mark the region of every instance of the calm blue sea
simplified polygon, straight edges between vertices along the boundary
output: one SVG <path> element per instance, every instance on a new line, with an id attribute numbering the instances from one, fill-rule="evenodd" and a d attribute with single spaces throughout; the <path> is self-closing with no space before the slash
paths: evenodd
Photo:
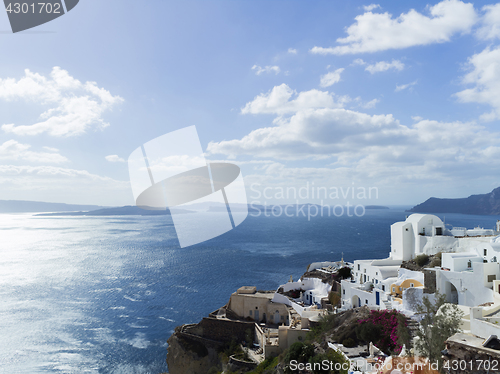
<path id="1" fill-rule="evenodd" d="M 0 215 L 0 373 L 102 373 L 111 374 L 146 373 L 157 374 L 168 370 L 166 363 L 166 341 L 177 325 L 196 322 L 228 301 L 229 295 L 242 285 L 254 285 L 261 289 L 275 289 L 292 275 L 295 279 L 305 271 L 308 264 L 315 261 L 339 260 L 343 251 L 345 260 L 386 257 L 390 250 L 390 224 L 406 219 L 404 210 L 369 210 L 364 217 L 316 217 L 309 221 L 304 217 L 250 217 L 237 228 L 219 238 L 185 249 L 179 248 L 170 217 L 38 217 L 27 214 Z M 448 214 L 445 223 L 472 228 L 477 225 L 492 228 L 499 217 Z"/>

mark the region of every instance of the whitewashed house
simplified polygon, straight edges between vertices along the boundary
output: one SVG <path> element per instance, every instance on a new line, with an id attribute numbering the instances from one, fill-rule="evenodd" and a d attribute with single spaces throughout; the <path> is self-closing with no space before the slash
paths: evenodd
<path id="1" fill-rule="evenodd" d="M 413 313 L 415 305 L 422 299 L 424 286 L 423 273 L 415 274 L 400 271 L 401 264 L 422 254 L 433 255 L 442 252 L 442 268 L 428 269 L 436 272 L 436 290 L 446 295 L 449 302 L 472 306 L 493 301 L 493 281 L 500 279 L 500 236 L 492 238 L 491 234 L 499 231 L 477 228 L 473 230 L 461 229 L 448 230 L 440 218 L 430 214 L 412 214 L 402 222 L 397 222 L 391 225 L 391 251 L 388 258 L 379 260 L 359 260 L 354 262 L 352 280 L 342 280 L 342 308 L 347 309 L 364 305 L 381 308 L 394 308 Z M 496 230 L 500 228 L 498 221 Z"/>

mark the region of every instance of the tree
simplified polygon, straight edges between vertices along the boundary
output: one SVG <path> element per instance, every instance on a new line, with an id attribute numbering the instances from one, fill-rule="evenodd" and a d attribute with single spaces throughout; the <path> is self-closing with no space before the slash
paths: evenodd
<path id="1" fill-rule="evenodd" d="M 371 323 L 362 323 L 356 327 L 356 334 L 357 338 L 363 341 L 368 345 L 371 342 L 377 343 L 382 333 L 382 326 Z"/>
<path id="2" fill-rule="evenodd" d="M 350 268 L 348 267 L 343 267 L 337 271 L 338 276 L 342 279 L 345 279 L 350 278 L 352 273 Z"/>
<path id="3" fill-rule="evenodd" d="M 330 303 L 333 307 L 340 306 L 341 298 L 341 296 L 339 292 L 337 292 L 331 291 L 328 296 L 329 301 Z"/>
<path id="4" fill-rule="evenodd" d="M 420 323 L 420 327 L 415 334 L 419 338 L 415 343 L 415 347 L 420 351 L 423 356 L 427 357 L 432 362 L 438 362 L 440 367 L 442 366 L 441 357 L 441 352 L 445 347 L 445 342 L 448 338 L 456 333 L 461 331 L 460 324 L 463 313 L 456 305 L 452 304 L 446 303 L 446 296 L 441 294 L 436 293 L 436 300 L 433 304 L 427 297 L 423 298 L 422 304 L 417 306 L 417 313 L 422 315 L 422 319 Z"/>

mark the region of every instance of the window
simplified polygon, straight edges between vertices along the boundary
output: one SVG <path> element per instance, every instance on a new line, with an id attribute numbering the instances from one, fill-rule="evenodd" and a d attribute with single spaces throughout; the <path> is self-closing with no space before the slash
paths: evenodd
<path id="1" fill-rule="evenodd" d="M 250 316 L 252 316 L 252 310 L 250 310 L 249 313 Z"/>
<path id="2" fill-rule="evenodd" d="M 376 278 L 375 280 L 375 284 L 378 284 L 378 280 Z"/>
<path id="3" fill-rule="evenodd" d="M 378 275 L 378 272 L 376 272 L 376 275 Z"/>
<path id="4" fill-rule="evenodd" d="M 366 298 L 365 300 L 365 304 L 368 304 L 368 300 Z"/>
<path id="5" fill-rule="evenodd" d="M 256 305 L 255 309 L 257 310 L 258 308 Z"/>
<path id="6" fill-rule="evenodd" d="M 370 277 L 368 275 L 367 280 L 370 281 Z"/>
<path id="7" fill-rule="evenodd" d="M 436 234 L 437 236 L 442 235 L 442 227 L 436 227 Z"/>
<path id="8" fill-rule="evenodd" d="M 284 321 L 284 316 L 281 316 L 281 320 Z"/>
<path id="9" fill-rule="evenodd" d="M 406 228 L 405 231 L 408 231 L 408 228 Z"/>
<path id="10" fill-rule="evenodd" d="M 410 287 L 414 287 L 414 283 L 410 283 Z"/>
<path id="11" fill-rule="evenodd" d="M 484 249 L 484 256 L 487 256 L 487 249 Z"/>
<path id="12" fill-rule="evenodd" d="M 366 269 L 364 269 L 364 273 L 366 273 Z"/>
<path id="13" fill-rule="evenodd" d="M 345 296 L 345 290 L 344 288 L 343 293 Z"/>
<path id="14" fill-rule="evenodd" d="M 382 285 L 382 291 L 385 291 L 385 285 Z"/>
<path id="15" fill-rule="evenodd" d="M 496 280 L 496 275 L 488 275 L 487 278 L 488 282 L 494 282 L 492 281 Z"/>
<path id="16" fill-rule="evenodd" d="M 395 292 L 395 287 L 393 287 L 392 290 L 392 292 Z"/>
<path id="17" fill-rule="evenodd" d="M 360 269 L 360 264 L 358 264 L 358 272 Z"/>

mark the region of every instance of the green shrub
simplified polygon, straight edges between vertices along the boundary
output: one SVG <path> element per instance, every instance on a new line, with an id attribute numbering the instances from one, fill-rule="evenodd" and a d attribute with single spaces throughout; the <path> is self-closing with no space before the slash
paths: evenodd
<path id="1" fill-rule="evenodd" d="M 344 339 L 342 343 L 344 347 L 349 348 L 355 347 L 356 345 L 356 344 L 355 340 L 351 338 L 346 338 L 348 339 Z"/>
<path id="2" fill-rule="evenodd" d="M 436 257 L 429 263 L 428 267 L 432 268 L 437 266 L 440 267 L 441 267 L 441 259 Z"/>
<path id="3" fill-rule="evenodd" d="M 348 267 L 344 267 L 340 269 L 339 269 L 337 273 L 338 275 L 341 279 L 345 279 L 350 278 L 352 273 L 351 274 L 351 269 Z"/>
<path id="4" fill-rule="evenodd" d="M 316 339 L 322 334 L 331 330 L 335 328 L 337 324 L 336 320 L 336 316 L 333 314 L 328 314 L 326 315 L 321 317 L 321 318 L 318 325 L 311 328 L 311 330 L 307 335 L 305 340 L 309 342 L 312 341 Z"/>
<path id="5" fill-rule="evenodd" d="M 337 363 L 341 364 L 349 364 L 347 360 L 343 356 L 342 354 L 331 349 L 324 353 L 316 355 L 310 359 L 309 363 L 313 364 L 312 365 L 312 374 L 328 374 L 332 373 L 347 374 L 349 370 L 341 369 L 340 371 L 336 370 L 331 372 L 329 369 L 325 369 L 322 364 L 324 361 L 328 362 L 328 365 Z M 347 368 L 350 365 L 346 365 Z"/>
<path id="6" fill-rule="evenodd" d="M 300 363 L 307 363 L 314 355 L 314 345 L 300 342 L 297 342 L 292 344 L 286 352 L 284 361 L 287 366 L 292 361 L 296 361 Z M 293 373 L 290 367 L 287 367 L 285 371 L 286 374 Z"/>
<path id="7" fill-rule="evenodd" d="M 276 367 L 279 362 L 279 361 L 278 357 L 268 357 L 262 362 L 253 370 L 247 373 L 250 374 L 264 374 L 265 372 L 269 372 L 272 369 Z"/>
<path id="8" fill-rule="evenodd" d="M 429 256 L 425 254 L 418 255 L 415 259 L 416 264 L 420 267 L 422 267 L 425 265 L 429 262 Z"/>
<path id="9" fill-rule="evenodd" d="M 207 373 L 208 374 L 218 374 L 222 372 L 220 371 L 216 366 L 212 366 Z"/>
<path id="10" fill-rule="evenodd" d="M 378 341 L 382 333 L 382 326 L 370 323 L 361 323 L 356 328 L 356 334 L 357 338 L 363 341 L 368 344 L 371 342 L 375 342 Z"/>

